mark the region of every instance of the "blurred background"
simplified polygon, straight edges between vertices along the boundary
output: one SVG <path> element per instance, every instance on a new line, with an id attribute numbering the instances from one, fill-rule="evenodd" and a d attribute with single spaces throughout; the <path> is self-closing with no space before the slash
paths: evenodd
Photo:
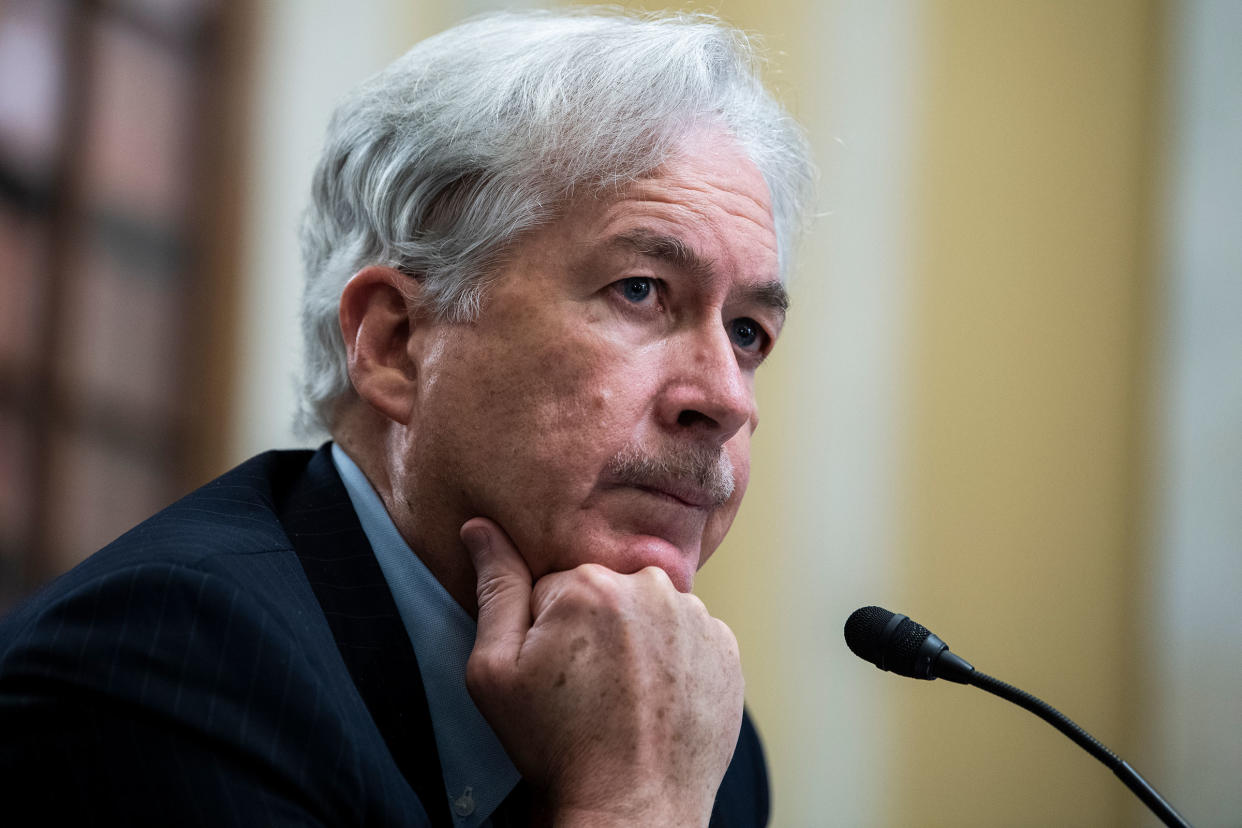
<path id="1" fill-rule="evenodd" d="M 1242 2 L 1127 0 L 726 0 L 703 6 L 759 37 L 769 83 L 809 130 L 822 176 L 818 219 L 801 253 L 790 325 L 759 381 L 764 426 L 756 436 L 751 492 L 730 536 L 695 588 L 739 636 L 748 678 L 747 697 L 770 752 L 776 826 L 1155 825 L 1108 771 L 1040 721 L 973 688 L 900 679 L 858 662 L 842 645 L 841 624 L 855 607 L 876 602 L 924 622 L 978 667 L 1051 701 L 1130 761 L 1199 827 L 1242 825 L 1242 291 Z M 421 38 L 500 2 L 285 0 L 10 0 L 0 5 L 0 611 L 161 506 L 261 449 L 291 446 L 300 267 L 294 231 L 333 101 Z"/>

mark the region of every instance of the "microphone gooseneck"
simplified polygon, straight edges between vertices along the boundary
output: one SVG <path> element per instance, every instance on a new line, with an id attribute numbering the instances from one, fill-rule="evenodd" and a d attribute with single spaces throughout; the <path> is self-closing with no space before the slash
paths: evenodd
<path id="1" fill-rule="evenodd" d="M 1059 711 L 1036 697 L 980 671 L 952 652 L 942 640 L 926 628 L 906 617 L 873 605 L 854 611 L 846 621 L 844 632 L 847 645 L 854 654 L 880 668 L 903 676 L 927 680 L 942 678 L 962 684 L 970 684 L 1020 706 L 1052 725 L 1105 765 L 1167 825 L 1176 828 L 1190 828 L 1190 824 L 1132 767 L 1094 737 Z"/>

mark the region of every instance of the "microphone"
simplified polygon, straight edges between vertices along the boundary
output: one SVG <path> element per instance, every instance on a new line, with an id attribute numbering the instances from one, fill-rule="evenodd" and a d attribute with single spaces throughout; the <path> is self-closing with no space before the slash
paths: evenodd
<path id="1" fill-rule="evenodd" d="M 845 625 L 844 632 L 847 645 L 854 654 L 882 669 L 908 677 L 926 680 L 942 678 L 966 685 L 975 668 L 963 659 L 949 651 L 948 645 L 926 628 L 903 615 L 895 614 L 877 606 L 867 606 L 852 612 Z"/>
<path id="2" fill-rule="evenodd" d="M 1020 706 L 1052 725 L 1105 765 L 1167 825 L 1176 828 L 1191 828 L 1190 824 L 1132 767 L 1066 716 L 1036 697 L 976 669 L 968 662 L 950 651 L 946 643 L 926 628 L 906 617 L 873 605 L 854 610 L 845 623 L 844 634 L 847 645 L 854 654 L 884 670 L 908 677 L 926 680 L 941 678 L 958 683 L 972 685 Z"/>

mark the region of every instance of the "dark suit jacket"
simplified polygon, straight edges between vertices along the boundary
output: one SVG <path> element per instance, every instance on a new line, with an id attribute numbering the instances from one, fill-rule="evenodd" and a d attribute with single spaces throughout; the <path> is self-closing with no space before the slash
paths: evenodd
<path id="1" fill-rule="evenodd" d="M 448 806 L 416 657 L 382 575 L 325 446 L 317 452 L 271 452 L 258 456 L 147 520 L 42 591 L 0 624 L 0 820 L 10 824 L 302 825 L 450 825 Z M 747 717 L 733 761 L 717 797 L 712 826 L 762 826 L 768 816 L 768 789 L 761 746 Z"/>

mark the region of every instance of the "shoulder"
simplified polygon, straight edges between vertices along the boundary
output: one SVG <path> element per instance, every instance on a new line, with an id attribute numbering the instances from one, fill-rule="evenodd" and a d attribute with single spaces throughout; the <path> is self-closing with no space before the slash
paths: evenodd
<path id="1" fill-rule="evenodd" d="M 238 568 L 238 558 L 290 550 L 292 545 L 282 523 L 281 508 L 289 493 L 307 473 L 317 455 L 309 451 L 273 451 L 256 456 L 192 492 L 141 523 L 36 592 L 0 624 L 0 650 L 13 629 L 41 612 L 43 608 L 120 577 L 140 577 L 142 572 L 214 571 L 226 578 L 231 568 Z"/>
<path id="2" fill-rule="evenodd" d="M 264 673 L 271 661 L 291 665 L 306 657 L 294 643 L 305 643 L 314 621 L 316 603 L 277 516 L 275 473 L 291 459 L 272 452 L 255 458 L 196 491 L 137 526 L 40 591 L 0 624 L 0 693 L 91 693 L 110 698 L 133 698 L 158 711 L 167 703 L 179 708 L 188 688 L 220 696 L 244 690 L 228 686 L 231 681 Z M 179 709 L 168 709 L 164 714 L 179 715 Z"/>
<path id="3" fill-rule="evenodd" d="M 88 576 L 95 570 L 157 559 L 187 563 L 222 554 L 256 552 L 287 548 L 289 544 L 279 514 L 290 492 L 307 473 L 316 455 L 308 451 L 271 451 L 254 457 L 192 492 L 124 534 L 79 566 Z"/>
<path id="4" fill-rule="evenodd" d="M 126 814 L 143 823 L 135 808 L 189 807 L 199 795 L 182 789 L 188 784 L 219 787 L 225 795 L 195 805 L 229 823 L 230 796 L 248 800 L 248 806 L 339 816 L 364 805 L 364 756 L 383 749 L 366 716 L 281 520 L 290 486 L 304 484 L 310 452 L 263 454 L 200 489 L 135 528 L 42 591 L 0 625 L 0 765 L 5 784 L 24 778 L 33 792 L 47 779 L 77 774 L 102 813 Z M 312 784 L 329 771 L 334 785 Z M 63 801 L 64 814 L 78 813 Z"/>
<path id="5" fill-rule="evenodd" d="M 230 653 L 261 640 L 269 647 L 278 639 L 303 639 L 317 614 L 317 604 L 279 515 L 288 491 L 306 471 L 312 452 L 270 452 L 256 457 L 198 489 L 132 529 L 41 590 L 0 624 L 0 678 L 9 683 L 16 674 L 34 674 L 91 684 L 101 691 L 126 682 L 129 675 L 142 674 L 145 682 L 183 681 L 194 671 L 213 671 L 210 653 Z M 173 671 L 167 665 L 184 661 L 184 667 Z"/>

